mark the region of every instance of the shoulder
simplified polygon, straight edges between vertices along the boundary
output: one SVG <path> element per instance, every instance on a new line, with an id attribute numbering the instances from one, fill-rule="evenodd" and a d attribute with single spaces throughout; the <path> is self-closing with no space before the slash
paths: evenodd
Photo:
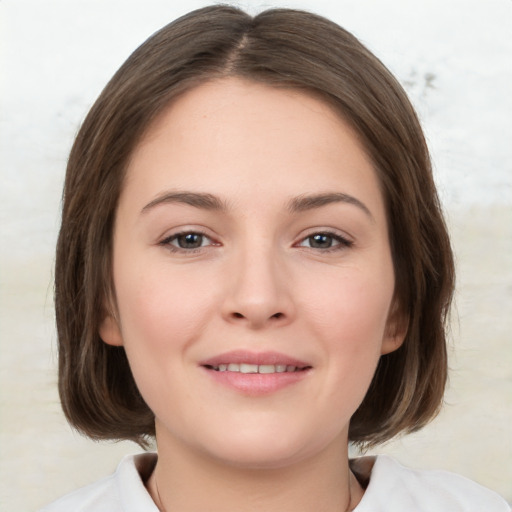
<path id="1" fill-rule="evenodd" d="M 51 504 L 38 511 L 40 512 L 159 512 L 146 489 L 141 475 L 151 473 L 156 461 L 156 454 L 148 453 L 128 456 L 122 460 L 114 474 L 64 496 Z"/>
<path id="2" fill-rule="evenodd" d="M 445 471 L 417 470 L 404 467 L 391 457 L 385 456 L 378 456 L 372 468 L 368 486 L 363 498 L 355 512 L 369 512 L 374 510 L 400 512 L 409 512 L 413 510 L 417 512 L 511 512 L 509 505 L 496 493 L 462 476 Z"/>

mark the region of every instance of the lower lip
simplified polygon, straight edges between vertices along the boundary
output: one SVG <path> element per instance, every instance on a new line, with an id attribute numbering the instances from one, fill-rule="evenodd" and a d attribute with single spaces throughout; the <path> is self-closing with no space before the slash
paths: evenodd
<path id="1" fill-rule="evenodd" d="M 204 371 L 208 372 L 211 378 L 221 384 L 236 390 L 244 394 L 254 396 L 270 394 L 297 383 L 303 380 L 309 374 L 310 369 L 292 372 L 273 373 L 269 374 L 232 372 L 228 371 L 219 371 L 213 370 L 203 367 Z"/>

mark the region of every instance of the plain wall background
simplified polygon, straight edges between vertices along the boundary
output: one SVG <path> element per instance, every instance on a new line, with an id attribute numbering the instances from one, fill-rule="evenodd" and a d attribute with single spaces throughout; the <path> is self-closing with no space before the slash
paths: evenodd
<path id="1" fill-rule="evenodd" d="M 512 503 L 512 160 L 510 120 L 512 116 L 512 2 L 508 0 L 426 0 L 414 2 L 403 0 L 305 0 L 276 2 L 230 2 L 254 13 L 272 6 L 301 7 L 329 17 L 357 35 L 395 73 L 406 88 L 421 117 L 432 150 L 437 180 L 453 237 L 459 273 L 450 351 L 451 379 L 444 410 L 434 422 L 421 432 L 389 444 L 376 451 L 391 453 L 410 466 L 449 469 L 463 474 L 496 490 Z M 94 443 L 74 433 L 63 419 L 56 390 L 56 349 L 52 297 L 53 252 L 59 223 L 60 196 L 67 154 L 80 122 L 108 79 L 135 47 L 156 30 L 179 15 L 209 3 L 201 1 L 125 0 L 0 0 L 0 217 L 1 221 L 0 264 L 0 370 L 1 426 L 0 509 L 8 511 L 31 511 L 67 492 L 112 472 L 123 454 L 140 450 L 131 443 Z"/>

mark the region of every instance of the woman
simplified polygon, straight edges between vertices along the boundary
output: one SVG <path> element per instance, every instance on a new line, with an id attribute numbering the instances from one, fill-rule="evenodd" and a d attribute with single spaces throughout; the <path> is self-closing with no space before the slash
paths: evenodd
<path id="1" fill-rule="evenodd" d="M 60 389 L 63 408 L 71 424 L 94 439 L 132 439 L 143 445 L 155 435 L 158 452 L 124 460 L 114 476 L 62 499 L 47 510 L 225 510 L 284 509 L 303 510 L 510 510 L 499 496 L 454 474 L 410 471 L 389 458 L 348 460 L 348 441 L 370 446 L 424 426 L 439 410 L 446 379 L 445 321 L 453 289 L 453 260 L 421 128 L 406 95 L 384 66 L 350 34 L 323 18 L 299 11 L 271 10 L 252 18 L 238 9 L 218 6 L 195 11 L 162 29 L 139 48 L 118 71 L 95 104 L 78 135 L 69 160 L 56 265 L 56 302 L 59 337 Z"/>

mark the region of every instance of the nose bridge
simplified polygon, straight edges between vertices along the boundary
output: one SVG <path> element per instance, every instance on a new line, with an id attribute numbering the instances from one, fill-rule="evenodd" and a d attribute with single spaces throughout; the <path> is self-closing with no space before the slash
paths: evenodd
<path id="1" fill-rule="evenodd" d="M 230 285 L 225 306 L 225 312 L 230 320 L 245 321 L 253 327 L 259 327 L 271 322 L 279 321 L 283 322 L 292 316 L 292 305 L 288 291 L 286 264 L 275 243 L 267 237 L 263 236 L 257 238 L 248 237 L 234 252 L 232 263 Z"/>

